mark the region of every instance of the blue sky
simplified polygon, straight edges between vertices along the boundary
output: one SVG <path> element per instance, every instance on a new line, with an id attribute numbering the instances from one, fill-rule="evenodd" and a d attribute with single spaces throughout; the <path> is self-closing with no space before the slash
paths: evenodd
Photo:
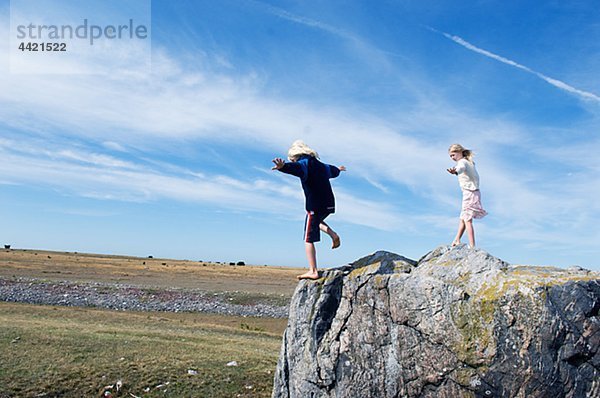
<path id="1" fill-rule="evenodd" d="M 280 1 L 152 1 L 152 68 L 131 73 L 107 62 L 105 74 L 22 74 L 9 71 L 8 41 L 0 41 L 0 241 L 15 247 L 167 257 L 276 265 L 305 266 L 302 232 L 304 218 L 303 199 L 298 179 L 270 170 L 272 157 L 284 156 L 292 140 L 302 139 L 319 152 L 323 161 L 349 168 L 334 184 L 338 211 L 328 220 L 342 237 L 342 248 L 332 251 L 325 240 L 316 247 L 320 267 L 339 266 L 376 250 L 388 250 L 416 259 L 439 245 L 452 242 L 457 225 L 461 194 L 455 177 L 444 171 L 453 164 L 446 152 L 455 141 L 475 150 L 484 206 L 490 215 L 474 223 L 479 247 L 513 264 L 570 266 L 575 264 L 600 271 L 600 182 L 600 17 L 597 1 L 462 1 Z M 0 35 L 9 36 L 9 2 L 0 1 Z"/>

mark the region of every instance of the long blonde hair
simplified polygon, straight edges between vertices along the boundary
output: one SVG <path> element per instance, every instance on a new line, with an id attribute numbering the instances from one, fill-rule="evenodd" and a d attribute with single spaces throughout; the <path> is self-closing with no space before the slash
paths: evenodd
<path id="1" fill-rule="evenodd" d="M 462 156 L 472 163 L 474 155 L 473 151 L 469 149 L 465 149 L 462 145 L 458 144 L 453 144 L 449 147 L 448 152 L 458 152 L 462 153 Z"/>
<path id="2" fill-rule="evenodd" d="M 295 140 L 292 144 L 288 151 L 288 159 L 292 161 L 296 161 L 300 157 L 303 155 L 308 155 L 319 159 L 318 153 L 307 145 L 301 140 Z"/>

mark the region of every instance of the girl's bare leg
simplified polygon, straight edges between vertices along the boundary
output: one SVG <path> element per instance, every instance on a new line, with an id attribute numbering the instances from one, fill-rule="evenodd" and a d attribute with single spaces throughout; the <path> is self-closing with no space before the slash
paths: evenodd
<path id="1" fill-rule="evenodd" d="M 313 242 L 305 242 L 305 249 L 309 265 L 309 271 L 303 274 L 297 276 L 298 279 L 318 279 L 319 277 L 317 269 L 316 260 L 316 250 Z"/>
<path id="2" fill-rule="evenodd" d="M 474 230 L 472 222 L 472 219 L 464 222 L 468 237 L 469 241 L 469 245 L 471 249 L 475 247 L 475 237 Z"/>
<path id="3" fill-rule="evenodd" d="M 457 234 L 453 242 L 452 241 L 452 246 L 456 246 L 460 244 L 460 240 L 465 231 L 465 222 L 461 219 L 459 219 L 459 224 Z"/>
<path id="4" fill-rule="evenodd" d="M 320 230 L 324 232 L 330 236 L 332 240 L 332 249 L 339 247 L 341 243 L 339 235 L 324 222 L 321 222 L 319 226 Z"/>

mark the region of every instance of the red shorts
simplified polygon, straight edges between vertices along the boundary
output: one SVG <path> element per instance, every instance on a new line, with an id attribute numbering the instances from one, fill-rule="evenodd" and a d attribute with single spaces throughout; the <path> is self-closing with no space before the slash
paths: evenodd
<path id="1" fill-rule="evenodd" d="M 326 210 L 324 211 L 307 211 L 305 222 L 304 235 L 304 242 L 311 243 L 320 241 L 320 230 L 319 225 L 333 212 Z"/>

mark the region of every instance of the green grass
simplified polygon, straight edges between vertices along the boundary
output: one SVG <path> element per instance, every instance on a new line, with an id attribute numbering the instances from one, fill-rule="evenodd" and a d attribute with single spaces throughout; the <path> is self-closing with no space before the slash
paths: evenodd
<path id="1" fill-rule="evenodd" d="M 286 320 L 217 316 L 219 315 L 122 312 L 92 309 L 0 303 L 0 397 L 99 397 L 120 379 L 123 384 L 122 390 L 110 389 L 114 397 L 267 397 L 271 394 L 273 376 Z M 229 361 L 237 361 L 238 366 L 225 366 Z M 196 371 L 197 375 L 189 375 L 188 370 Z"/>

